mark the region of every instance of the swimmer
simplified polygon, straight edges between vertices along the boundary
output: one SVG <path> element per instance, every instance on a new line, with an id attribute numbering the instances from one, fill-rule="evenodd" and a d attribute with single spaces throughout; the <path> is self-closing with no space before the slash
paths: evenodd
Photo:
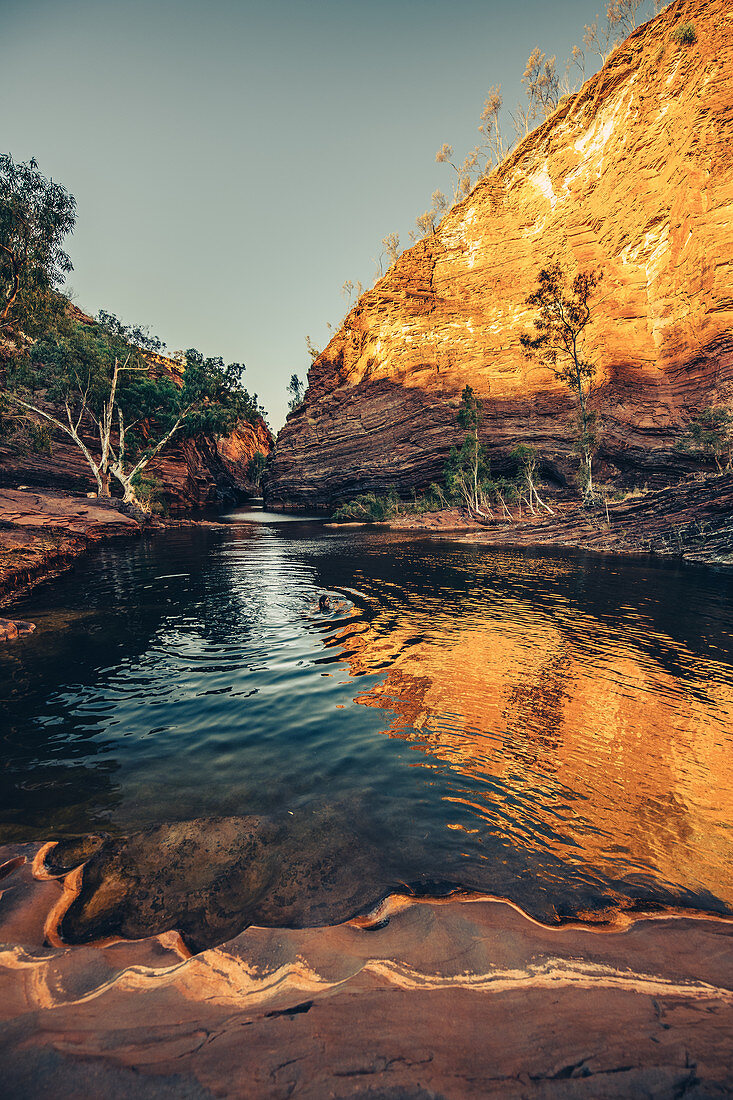
<path id="1" fill-rule="evenodd" d="M 335 612 L 346 612 L 350 610 L 352 606 L 348 601 L 334 597 L 326 593 L 324 593 L 319 596 L 317 607 L 319 613 L 324 614 Z"/>

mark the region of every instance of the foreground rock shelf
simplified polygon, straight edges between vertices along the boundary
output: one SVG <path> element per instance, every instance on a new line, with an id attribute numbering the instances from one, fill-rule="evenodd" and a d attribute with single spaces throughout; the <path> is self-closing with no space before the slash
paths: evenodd
<path id="1" fill-rule="evenodd" d="M 61 895 L 58 881 L 33 879 L 29 864 L 38 845 L 1 851 L 0 940 L 0 1008 L 4 1088 L 14 1097 L 31 1097 L 51 1089 L 56 1097 L 132 1095 L 146 1097 L 443 1097 L 715 1097 L 729 1095 L 733 1085 L 733 926 L 726 920 L 659 914 L 605 932 L 577 926 L 551 929 L 532 921 L 507 902 L 473 896 L 433 902 L 391 896 L 369 921 L 303 930 L 250 928 L 223 945 L 186 958 L 175 932 L 98 947 L 50 948 L 44 941 L 43 923 Z"/>
<path id="2" fill-rule="evenodd" d="M 83 496 L 0 488 L 0 607 L 42 581 L 59 576 L 71 568 L 75 559 L 92 545 L 110 538 L 140 536 L 141 528 L 133 518 L 123 514 L 112 505 L 105 505 Z"/>

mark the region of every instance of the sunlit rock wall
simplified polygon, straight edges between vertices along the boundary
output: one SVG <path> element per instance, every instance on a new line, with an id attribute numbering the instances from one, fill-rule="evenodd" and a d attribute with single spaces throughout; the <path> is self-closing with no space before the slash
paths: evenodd
<path id="1" fill-rule="evenodd" d="M 550 371 L 524 357 L 518 338 L 531 327 L 532 314 L 524 304 L 541 266 L 556 259 L 573 271 L 599 267 L 604 273 L 589 344 L 598 366 L 599 400 L 606 421 L 601 456 L 608 475 L 652 484 L 687 471 L 691 464 L 672 448 L 689 416 L 715 401 L 730 400 L 733 381 L 733 10 L 727 0 L 677 0 L 615 50 L 601 71 L 572 96 L 464 201 L 446 215 L 436 233 L 407 251 L 373 289 L 364 294 L 309 372 L 307 398 L 281 431 L 266 490 L 271 503 L 326 504 L 360 490 L 396 485 L 403 493 L 441 476 L 447 448 L 459 438 L 454 409 L 465 383 L 472 385 L 484 404 L 483 436 L 497 471 L 508 468 L 508 452 L 519 439 L 539 447 L 545 471 L 562 482 L 573 474 L 569 398 Z M 675 24 L 693 21 L 699 38 L 694 46 L 678 46 L 670 37 Z"/>

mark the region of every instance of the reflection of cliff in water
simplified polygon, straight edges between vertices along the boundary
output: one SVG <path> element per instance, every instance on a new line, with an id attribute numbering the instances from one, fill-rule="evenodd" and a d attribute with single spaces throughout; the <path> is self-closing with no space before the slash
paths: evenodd
<path id="1" fill-rule="evenodd" d="M 706 649 L 711 616 L 726 609 L 708 601 L 711 575 L 639 567 L 622 581 L 611 561 L 476 554 L 467 577 L 465 556 L 446 557 L 411 590 L 402 590 L 387 570 L 372 584 L 363 579 L 372 604 L 372 617 L 341 632 L 352 676 L 388 670 L 384 679 L 356 697 L 361 704 L 390 710 L 396 715 L 384 732 L 410 742 L 424 755 L 414 765 L 450 774 L 450 800 L 456 804 L 456 820 L 448 826 L 468 833 L 495 832 L 519 846 L 554 854 L 571 864 L 591 866 L 608 878 L 651 875 L 669 884 L 710 891 L 733 904 L 733 835 L 733 679 L 728 654 Z"/>

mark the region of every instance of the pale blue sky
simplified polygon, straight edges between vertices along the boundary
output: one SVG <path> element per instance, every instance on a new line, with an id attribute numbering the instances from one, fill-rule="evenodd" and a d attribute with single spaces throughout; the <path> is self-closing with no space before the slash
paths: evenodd
<path id="1" fill-rule="evenodd" d="M 78 221 L 69 248 L 75 267 L 69 281 L 79 305 L 92 313 L 104 306 L 127 321 L 148 324 L 173 349 L 191 347 L 247 363 L 247 384 L 267 407 L 275 430 L 284 422 L 287 379 L 307 371 L 306 333 L 321 347 L 347 309 L 339 290 L 347 278 L 370 285 L 382 236 L 397 231 L 405 245 L 415 216 L 428 207 L 433 189 L 450 190 L 449 171 L 433 159 L 444 140 L 463 153 L 473 145 L 484 95 L 492 83 L 502 83 L 507 104 L 517 102 L 525 59 L 535 45 L 563 60 L 602 5 L 591 0 L 392 0 L 208 0 L 0 0 L 0 101 L 3 105 L 0 148 L 23 160 L 35 154 L 43 171 L 66 186 L 78 199 Z"/>

